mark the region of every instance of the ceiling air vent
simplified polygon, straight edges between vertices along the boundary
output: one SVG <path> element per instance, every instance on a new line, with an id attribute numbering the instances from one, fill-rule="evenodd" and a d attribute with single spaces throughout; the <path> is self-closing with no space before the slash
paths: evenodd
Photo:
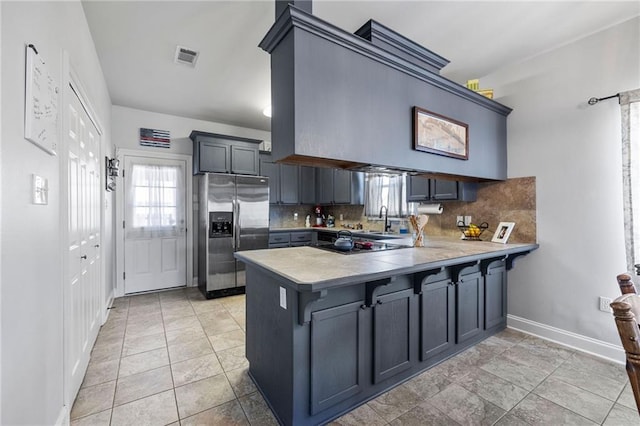
<path id="1" fill-rule="evenodd" d="M 199 54 L 199 52 L 193 50 L 182 46 L 177 46 L 175 56 L 175 62 L 177 63 L 184 64 L 189 66 L 194 67 Z"/>

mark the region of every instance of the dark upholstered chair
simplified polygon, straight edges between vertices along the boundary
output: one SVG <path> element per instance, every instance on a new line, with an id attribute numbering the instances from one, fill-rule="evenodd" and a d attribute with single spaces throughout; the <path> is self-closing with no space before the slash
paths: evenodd
<path id="1" fill-rule="evenodd" d="M 629 274 L 622 274 L 617 277 L 622 295 L 613 301 L 610 306 L 613 310 L 616 324 L 626 355 L 626 368 L 633 392 L 639 414 L 640 414 L 640 330 L 638 322 L 640 319 L 640 296 L 636 294 L 636 289 Z"/>

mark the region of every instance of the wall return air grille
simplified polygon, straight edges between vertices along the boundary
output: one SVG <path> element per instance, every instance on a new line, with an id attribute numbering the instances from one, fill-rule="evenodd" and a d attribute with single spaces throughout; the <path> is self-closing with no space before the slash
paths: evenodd
<path id="1" fill-rule="evenodd" d="M 195 64 L 200 53 L 192 49 L 177 45 L 174 62 L 187 65 L 191 67 L 195 67 Z"/>

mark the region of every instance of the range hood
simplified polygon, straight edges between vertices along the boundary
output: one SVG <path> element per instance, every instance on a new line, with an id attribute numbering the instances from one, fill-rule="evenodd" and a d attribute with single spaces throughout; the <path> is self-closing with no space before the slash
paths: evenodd
<path id="1" fill-rule="evenodd" d="M 512 110 L 441 76 L 439 70 L 448 63 L 446 59 L 374 21 L 368 21 L 354 35 L 288 4 L 261 42 L 260 47 L 271 54 L 272 131 L 272 156 L 278 161 L 284 163 L 359 170 L 381 169 L 463 180 L 503 180 L 507 178 L 506 159 L 506 117 Z M 453 158 L 415 150 L 413 143 L 413 110 L 416 106 L 468 125 L 468 159 Z"/>

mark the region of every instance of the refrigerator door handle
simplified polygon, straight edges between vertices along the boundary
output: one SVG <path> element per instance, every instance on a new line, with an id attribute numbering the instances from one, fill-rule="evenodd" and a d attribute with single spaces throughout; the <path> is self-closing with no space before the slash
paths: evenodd
<path id="1" fill-rule="evenodd" d="M 236 232 L 237 228 L 236 223 L 237 219 L 235 201 L 231 200 L 232 206 L 232 236 L 231 240 L 232 250 L 234 251 L 236 250 L 236 246 L 235 242 L 236 238 Z"/>
<path id="2" fill-rule="evenodd" d="M 236 250 L 240 250 L 240 218 L 240 202 L 238 199 L 236 206 L 235 224 L 234 235 Z"/>

